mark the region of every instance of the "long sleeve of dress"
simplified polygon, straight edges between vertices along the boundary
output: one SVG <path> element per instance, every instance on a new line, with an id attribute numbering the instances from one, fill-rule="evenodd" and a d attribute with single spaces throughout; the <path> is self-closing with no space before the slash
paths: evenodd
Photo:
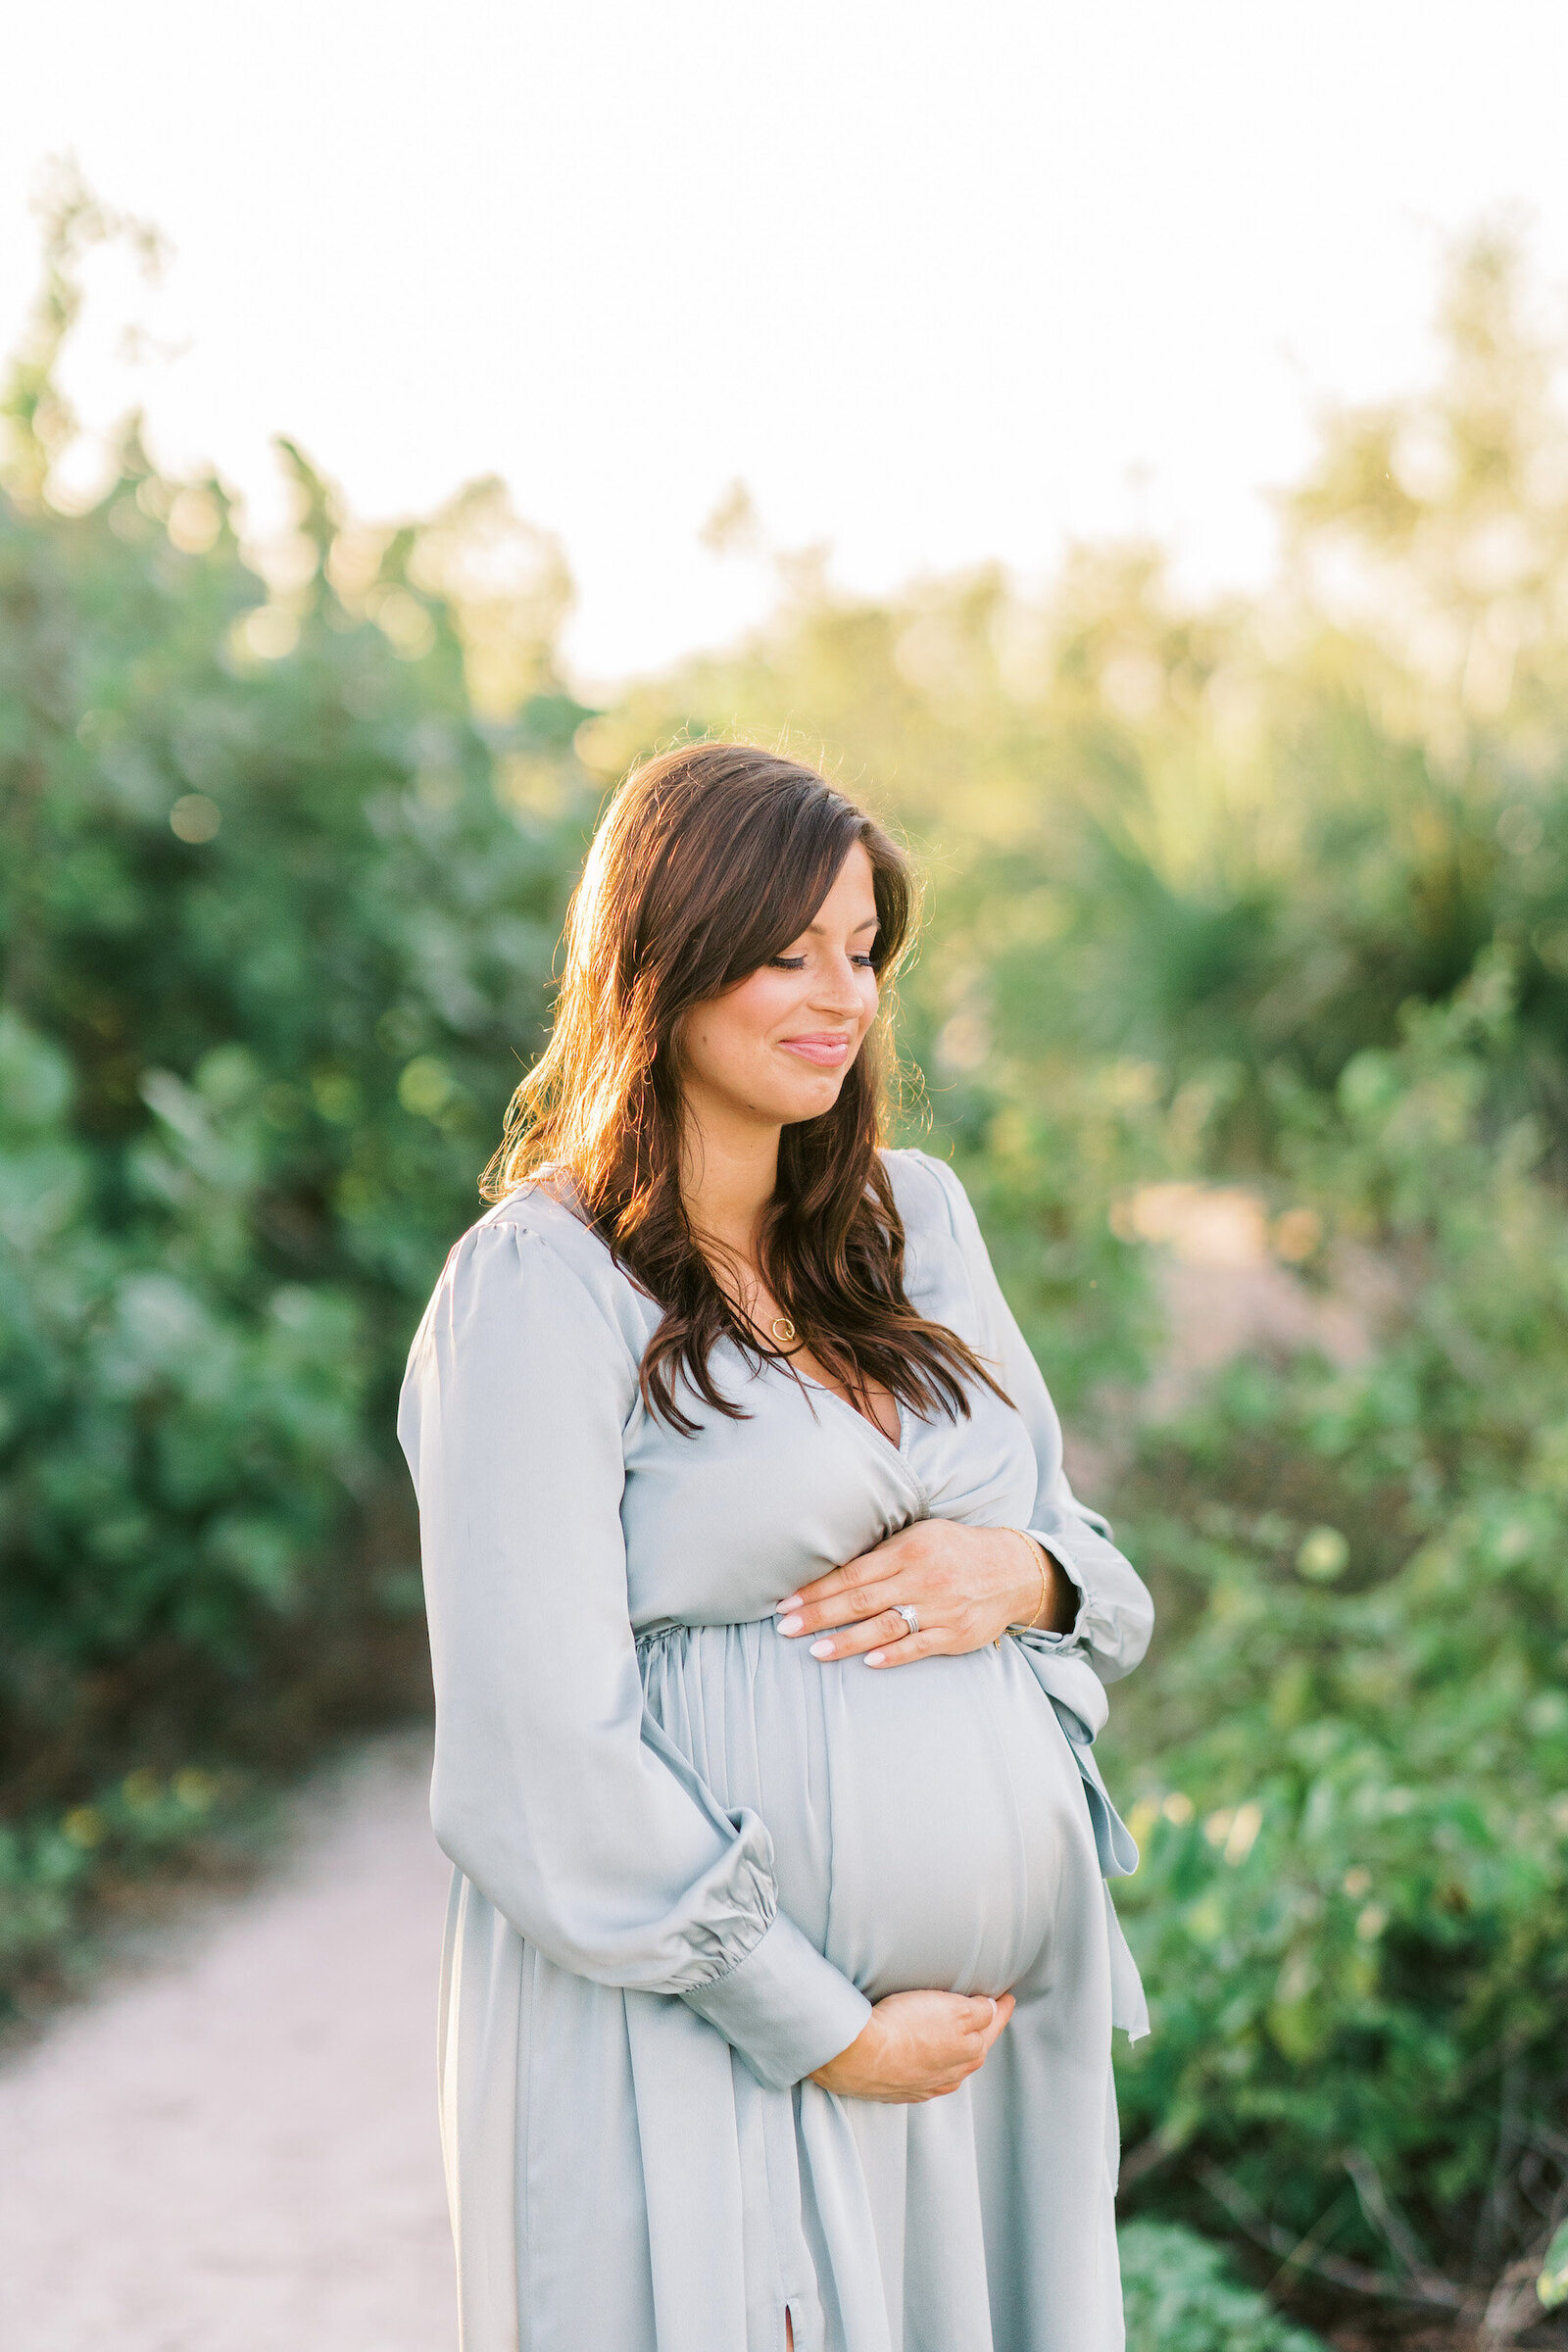
<path id="1" fill-rule="evenodd" d="M 1063 1467 L 1060 1423 L 1040 1369 L 1003 1294 L 967 1195 L 952 1169 L 923 1153 L 919 1156 L 942 1184 L 954 1232 L 968 1273 L 980 1335 L 978 1350 L 995 1366 L 1002 1385 L 1026 1423 L 1041 1480 L 1029 1529 L 1062 1565 L 1083 1597 L 1068 1634 L 1029 1636 L 1031 1642 L 1086 1660 L 1102 1683 L 1111 1683 L 1136 1667 L 1148 1648 L 1153 1625 L 1153 1603 L 1140 1577 L 1110 1540 L 1108 1522 L 1075 1498 Z"/>
<path id="2" fill-rule="evenodd" d="M 870 2012 L 864 1997 L 778 1909 L 770 1838 L 756 1814 L 725 1811 L 646 1716 L 627 1598 L 621 1516 L 624 1426 L 637 1401 L 637 1366 L 624 1338 L 551 1245 L 521 1224 L 480 1224 L 455 1249 L 412 1348 L 398 1430 L 417 1489 L 437 1710 L 432 1820 L 442 1849 L 519 1933 L 558 1966 L 603 1984 L 682 1997 L 737 2046 L 765 2086 L 785 2088 L 854 2041 Z"/>

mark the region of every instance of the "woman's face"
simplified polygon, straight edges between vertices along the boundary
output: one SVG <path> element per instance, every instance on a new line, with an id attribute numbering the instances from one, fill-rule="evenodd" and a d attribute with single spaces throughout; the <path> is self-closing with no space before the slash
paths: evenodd
<path id="1" fill-rule="evenodd" d="M 717 998 L 694 1007 L 683 1019 L 678 1037 L 685 1101 L 702 1127 L 735 1123 L 776 1127 L 816 1117 L 830 1109 L 878 1008 L 878 985 L 870 959 L 878 929 L 870 858 L 858 842 L 851 850 L 809 926 L 782 954 Z"/>

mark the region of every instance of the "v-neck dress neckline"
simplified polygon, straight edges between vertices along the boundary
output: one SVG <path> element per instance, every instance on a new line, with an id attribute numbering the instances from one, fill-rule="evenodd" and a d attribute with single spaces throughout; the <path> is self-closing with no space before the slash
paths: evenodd
<path id="1" fill-rule="evenodd" d="M 892 1438 L 870 1415 L 862 1412 L 828 1385 L 797 1370 L 793 1375 L 806 1389 L 826 1396 L 843 1411 L 852 1415 L 872 1437 L 897 1457 L 906 1470 L 911 1468 L 906 1446 L 906 1423 L 904 1410 L 896 1396 L 893 1400 L 899 1431 L 897 1439 Z"/>

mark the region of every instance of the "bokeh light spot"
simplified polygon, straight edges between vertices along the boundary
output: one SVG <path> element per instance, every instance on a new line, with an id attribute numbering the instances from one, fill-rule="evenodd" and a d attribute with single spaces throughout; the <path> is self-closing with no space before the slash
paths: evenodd
<path id="1" fill-rule="evenodd" d="M 1296 1564 L 1298 1574 L 1310 1582 L 1332 1582 L 1344 1573 L 1348 1561 L 1348 1544 L 1342 1532 L 1330 1526 L 1319 1526 L 1309 1531 L 1298 1549 Z"/>
<path id="2" fill-rule="evenodd" d="M 217 804 L 205 794 L 193 793 L 179 797 L 170 810 L 169 821 L 172 830 L 181 841 L 191 844 L 204 844 L 215 838 L 221 824 L 221 812 Z"/>
<path id="3" fill-rule="evenodd" d="M 435 628 L 427 608 L 407 589 L 395 585 L 372 591 L 367 598 L 367 608 L 391 644 L 395 653 L 405 660 L 420 660 L 434 648 Z"/>
<path id="4" fill-rule="evenodd" d="M 216 542 L 221 529 L 222 515 L 217 500 L 205 489 L 189 485 L 175 494 L 167 517 L 167 529 L 170 540 L 179 552 L 196 555 L 208 552 Z"/>
<path id="5" fill-rule="evenodd" d="M 444 1064 L 435 1056 L 423 1055 L 410 1062 L 400 1076 L 398 1087 L 399 1100 L 405 1109 L 417 1116 L 435 1119 L 446 1106 L 453 1091 L 451 1076 Z"/>
<path id="6" fill-rule="evenodd" d="M 299 622 L 293 613 L 279 606 L 262 605 L 247 612 L 236 625 L 234 635 L 236 650 L 256 661 L 270 662 L 284 659 L 295 650 L 299 639 Z"/>

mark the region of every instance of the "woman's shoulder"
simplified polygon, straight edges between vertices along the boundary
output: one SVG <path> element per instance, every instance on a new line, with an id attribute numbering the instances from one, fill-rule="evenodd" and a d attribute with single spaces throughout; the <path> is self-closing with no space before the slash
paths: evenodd
<path id="1" fill-rule="evenodd" d="M 505 1196 L 462 1236 L 449 1257 L 445 1279 L 452 1284 L 506 1287 L 519 1276 L 544 1295 L 539 1302 L 553 1315 L 577 1315 L 611 1324 L 636 1361 L 646 1344 L 648 1303 L 613 1258 L 601 1236 L 576 1213 L 564 1192 L 547 1181 L 532 1180 Z"/>
<path id="2" fill-rule="evenodd" d="M 959 1242 L 974 1215 L 960 1180 L 949 1164 L 913 1147 L 883 1150 L 881 1155 L 907 1239 L 946 1237 Z"/>
<path id="3" fill-rule="evenodd" d="M 608 1262 L 610 1254 L 601 1237 L 586 1222 L 571 1203 L 568 1186 L 554 1181 L 548 1175 L 524 1182 L 499 1200 L 470 1229 L 466 1239 L 480 1235 L 509 1233 L 533 1237 L 570 1258 L 580 1251 L 595 1252 Z"/>

